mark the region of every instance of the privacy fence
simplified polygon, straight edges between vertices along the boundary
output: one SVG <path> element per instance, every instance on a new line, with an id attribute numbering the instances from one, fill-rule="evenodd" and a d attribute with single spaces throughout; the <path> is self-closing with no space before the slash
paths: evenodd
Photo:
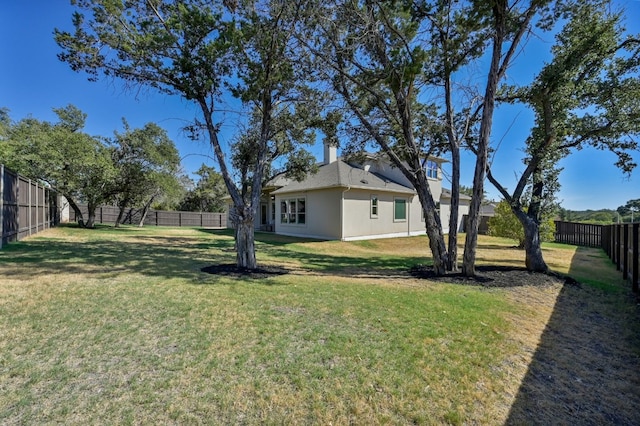
<path id="1" fill-rule="evenodd" d="M 160 226 L 186 227 L 226 228 L 227 224 L 226 215 L 222 213 L 171 211 L 153 210 L 149 210 L 142 225 Z M 114 224 L 118 217 L 120 209 L 115 206 L 101 206 L 96 211 L 96 223 Z M 142 210 L 130 208 L 126 210 L 122 223 L 139 225 L 142 215 Z M 85 219 L 88 214 L 87 205 L 78 205 Z M 70 211 L 70 221 L 77 221 L 75 212 Z"/>
<path id="2" fill-rule="evenodd" d="M 594 247 L 601 247 L 615 264 L 617 269 L 622 272 L 623 278 L 630 281 L 634 292 L 638 293 L 640 285 L 640 251 L 639 247 L 640 233 L 640 223 L 635 223 L 604 225 L 598 225 L 556 221 L 555 239 L 557 242 Z"/>
<path id="3" fill-rule="evenodd" d="M 28 236 L 49 228 L 58 224 L 60 220 L 60 198 L 56 192 L 36 182 L 19 175 L 0 165 L 0 221 L 1 229 L 0 248 L 12 241 L 16 241 Z"/>

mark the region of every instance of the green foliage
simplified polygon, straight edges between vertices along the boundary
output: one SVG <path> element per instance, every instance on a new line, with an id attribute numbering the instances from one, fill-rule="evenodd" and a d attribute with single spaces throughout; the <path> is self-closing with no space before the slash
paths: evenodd
<path id="1" fill-rule="evenodd" d="M 196 173 L 200 178 L 193 189 L 188 191 L 178 206 L 178 210 L 187 211 L 212 212 L 223 212 L 225 208 L 225 202 L 223 198 L 227 193 L 225 185 L 221 175 L 212 167 L 202 164 Z"/>
<path id="2" fill-rule="evenodd" d="M 495 216 L 491 217 L 488 222 L 489 230 L 489 235 L 517 240 L 519 248 L 523 248 L 525 243 L 525 236 L 524 229 L 521 223 L 513 212 L 509 204 L 505 201 L 500 201 L 495 208 Z M 548 212 L 539 223 L 539 233 L 541 241 L 554 241 L 555 222 Z"/>
<path id="3" fill-rule="evenodd" d="M 44 181 L 60 192 L 72 203 L 83 202 L 93 206 L 109 201 L 112 195 L 111 190 L 116 175 L 116 171 L 111 160 L 109 151 L 99 140 L 79 131 L 84 126 L 85 114 L 74 106 L 70 105 L 63 108 L 53 109 L 61 120 L 57 123 L 44 122 L 33 118 L 26 118 L 10 126 L 7 137 L 3 142 L 4 148 L 0 153 L 0 162 L 28 177 Z"/>
<path id="4" fill-rule="evenodd" d="M 523 227 L 521 223 L 512 211 L 508 203 L 504 201 L 500 201 L 497 205 L 494 211 L 495 215 L 489 219 L 488 223 L 489 231 L 488 229 L 489 235 L 517 240 L 519 248 L 523 248 L 525 240 L 524 231 Z"/>
<path id="5" fill-rule="evenodd" d="M 167 136 L 166 131 L 153 123 L 147 123 L 142 129 L 131 129 L 127 122 L 123 120 L 125 129 L 123 133 L 115 132 L 115 136 L 111 142 L 112 157 L 117 173 L 112 189 L 116 200 L 121 209 L 128 207 L 141 207 L 177 185 L 177 173 L 180 162 L 179 154 L 172 140 Z"/>
<path id="6" fill-rule="evenodd" d="M 558 215 L 561 220 L 571 222 L 599 223 L 604 224 L 609 224 L 617 222 L 618 216 L 617 211 L 608 209 L 595 210 L 575 211 L 559 208 Z"/>

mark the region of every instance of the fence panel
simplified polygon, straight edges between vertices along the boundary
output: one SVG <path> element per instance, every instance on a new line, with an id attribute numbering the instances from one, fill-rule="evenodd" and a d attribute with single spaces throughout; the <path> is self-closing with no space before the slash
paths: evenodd
<path id="1" fill-rule="evenodd" d="M 59 223 L 60 217 L 58 197 L 54 191 L 24 177 L 0 165 L 0 249 L 4 245 L 41 231 Z"/>
<path id="2" fill-rule="evenodd" d="M 226 228 L 227 222 L 225 213 L 169 211 L 154 210 L 150 209 L 147 213 L 143 225 L 151 226 L 192 227 Z M 96 223 L 115 224 L 119 213 L 119 208 L 114 206 L 101 206 L 96 211 Z M 123 218 L 122 223 L 127 224 L 140 224 L 142 211 L 135 209 L 128 209 Z M 88 214 L 87 205 L 78 205 L 84 217 Z M 70 212 L 70 221 L 78 221 L 75 212 Z"/>
<path id="3" fill-rule="evenodd" d="M 616 266 L 617 270 L 621 271 L 623 279 L 630 281 L 634 292 L 638 293 L 640 286 L 640 223 L 626 224 L 596 225 L 575 223 L 556 221 L 556 242 L 595 247 L 601 247 Z"/>

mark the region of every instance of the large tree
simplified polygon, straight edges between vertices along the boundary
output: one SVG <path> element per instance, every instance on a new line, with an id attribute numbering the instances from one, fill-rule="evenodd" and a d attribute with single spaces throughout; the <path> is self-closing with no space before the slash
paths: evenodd
<path id="1" fill-rule="evenodd" d="M 339 95 L 347 115 L 345 125 L 349 136 L 346 152 L 362 152 L 371 143 L 378 147 L 415 187 L 422 206 L 436 274 L 444 274 L 456 264 L 448 252 L 437 206 L 438 201 L 430 189 L 425 165 L 428 157 L 442 152 L 444 141 L 439 136 L 447 127 L 439 119 L 437 106 L 433 99 L 425 99 L 428 80 L 424 75 L 431 59 L 421 37 L 428 12 L 424 6 L 417 14 L 411 2 L 353 1 L 334 1 L 330 2 L 317 2 L 311 7 L 306 7 L 309 13 L 307 29 L 300 37 L 306 48 L 323 63 L 323 75 L 332 90 Z M 431 79 L 440 78 L 430 74 Z"/>
<path id="2" fill-rule="evenodd" d="M 59 118 L 57 123 L 44 122 L 30 117 L 22 120 L 10 126 L 6 139 L 2 142 L 4 149 L 0 150 L 0 162 L 28 177 L 46 182 L 66 198 L 82 225 L 90 228 L 94 226 L 96 208 L 101 204 L 111 199 L 115 171 L 107 148 L 96 138 L 82 132 L 86 115 L 76 107 L 70 105 L 66 107 L 54 109 Z M 88 205 L 88 216 L 84 218 L 78 206 L 81 202 Z"/>
<path id="3" fill-rule="evenodd" d="M 268 149 L 273 132 L 272 125 L 275 116 L 284 111 L 295 111 L 291 104 L 309 102 L 298 89 L 307 78 L 295 64 L 298 55 L 292 43 L 290 29 L 297 12 L 288 2 L 250 1 L 213 2 L 204 0 L 144 1 L 115 2 L 108 0 L 76 0 L 79 11 L 74 14 L 75 33 L 56 30 L 55 39 L 64 51 L 58 56 L 75 70 L 84 70 L 95 80 L 101 75 L 121 79 L 130 84 L 153 88 L 168 94 L 181 96 L 197 105 L 201 113 L 190 128 L 194 135 L 204 134 L 211 144 L 233 205 L 230 215 L 237 230 L 237 263 L 239 267 L 255 268 L 254 219 L 258 208 L 264 171 L 272 157 Z M 252 176 L 251 195 L 245 198 L 234 178 L 220 139 L 222 99 L 233 95 L 249 110 L 260 110 L 259 137 L 256 141 Z"/>
<path id="4" fill-rule="evenodd" d="M 153 123 L 148 123 L 141 129 L 131 129 L 124 119 L 124 132 L 116 132 L 111 144 L 112 150 L 112 158 L 117 171 L 117 177 L 114 183 L 115 200 L 119 208 L 119 214 L 115 223 L 116 228 L 122 222 L 126 209 L 130 207 L 141 207 L 145 214 L 150 205 L 166 188 L 175 186 L 180 160 L 178 152 L 173 142 L 167 135 L 165 130 Z"/>
<path id="5" fill-rule="evenodd" d="M 540 225 L 547 206 L 558 188 L 558 161 L 576 150 L 589 146 L 613 152 L 618 158 L 617 165 L 626 173 L 636 167 L 628 151 L 638 149 L 637 139 L 640 134 L 640 82 L 637 75 L 640 70 L 640 38 L 632 37 L 624 38 L 620 12 L 611 13 L 609 1 L 589 1 L 566 5 L 570 17 L 556 38 L 556 44 L 552 49 L 553 59 L 543 67 L 532 84 L 521 88 L 505 88 L 504 100 L 523 102 L 535 112 L 535 124 L 526 143 L 525 168 L 511 193 L 496 179 L 489 168 L 488 178 L 501 193 L 524 228 L 525 264 L 530 271 L 546 272 L 548 268 L 544 260 L 540 244 Z M 530 193 L 525 197 L 527 187 Z"/>
<path id="6" fill-rule="evenodd" d="M 480 112 L 479 127 L 476 140 L 471 142 L 471 147 L 476 154 L 476 162 L 474 172 L 472 200 L 470 204 L 468 224 L 464 250 L 462 272 L 467 276 L 475 276 L 475 266 L 478 232 L 480 221 L 480 209 L 484 192 L 484 183 L 487 172 L 491 133 L 499 83 L 505 76 L 516 54 L 522 47 L 522 43 L 526 35 L 532 31 L 534 19 L 538 28 L 548 30 L 558 17 L 549 8 L 550 0 L 544 0 L 524 2 L 517 0 L 491 0 L 483 4 L 490 9 L 488 21 L 491 38 L 489 53 L 487 52 L 489 64 L 486 74 L 482 73 L 485 85 Z"/>

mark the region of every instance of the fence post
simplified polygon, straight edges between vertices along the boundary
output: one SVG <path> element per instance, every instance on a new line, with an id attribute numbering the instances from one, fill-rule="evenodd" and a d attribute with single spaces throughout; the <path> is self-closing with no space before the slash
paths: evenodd
<path id="1" fill-rule="evenodd" d="M 628 279 L 629 262 L 629 258 L 628 254 L 629 250 L 629 242 L 628 233 L 629 225 L 624 223 L 623 228 L 623 250 L 622 263 L 623 263 L 622 267 L 623 279 Z"/>
<path id="2" fill-rule="evenodd" d="M 179 227 L 182 227 L 182 215 L 180 211 L 179 214 Z"/>
<path id="3" fill-rule="evenodd" d="M 634 292 L 638 293 L 639 289 L 640 275 L 640 253 L 639 249 L 640 231 L 640 223 L 634 223 L 632 230 L 632 245 L 633 249 L 632 256 L 632 287 Z"/>
<path id="4" fill-rule="evenodd" d="M 616 270 L 620 271 L 621 267 L 621 249 L 620 245 L 621 239 L 621 233 L 622 227 L 619 223 L 617 226 L 616 224 L 616 244 L 615 249 L 616 257 L 615 255 L 616 266 Z"/>
<path id="5" fill-rule="evenodd" d="M 5 172 L 4 165 L 0 163 L 0 250 L 3 246 L 4 234 L 5 233 L 4 226 L 4 176 Z"/>

